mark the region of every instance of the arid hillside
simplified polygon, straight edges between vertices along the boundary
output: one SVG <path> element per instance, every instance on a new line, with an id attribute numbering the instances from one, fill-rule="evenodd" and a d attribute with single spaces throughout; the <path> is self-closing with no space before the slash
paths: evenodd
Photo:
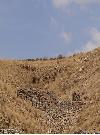
<path id="1" fill-rule="evenodd" d="M 73 56 L 67 57 L 62 58 L 62 57 L 52 59 L 24 60 L 0 60 L 0 129 L 15 129 L 20 132 L 27 133 L 96 133 L 100 132 L 100 47 L 90 52 L 75 54 Z"/>

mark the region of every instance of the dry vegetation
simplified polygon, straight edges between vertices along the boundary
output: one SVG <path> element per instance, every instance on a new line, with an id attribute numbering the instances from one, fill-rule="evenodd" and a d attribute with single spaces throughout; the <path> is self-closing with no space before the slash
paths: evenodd
<path id="1" fill-rule="evenodd" d="M 100 131 L 100 48 L 98 48 L 93 51 L 86 53 L 82 53 L 68 57 L 64 58 L 59 58 L 44 60 L 39 60 L 11 61 L 1 60 L 0 63 L 0 129 L 4 129 L 9 128 L 16 129 L 25 133 L 66 133 L 85 132 L 92 133 Z M 32 104 L 33 97 L 29 100 L 27 100 L 27 94 L 28 90 L 34 91 L 34 89 L 39 92 L 36 96 L 36 101 L 41 103 L 43 107 L 44 103 L 49 106 L 49 110 L 46 108 L 40 107 L 40 103 L 39 103 L 38 107 Z M 17 90 L 26 91 L 26 98 L 25 95 L 20 96 L 17 95 Z M 57 102 L 53 103 L 53 98 L 52 94 L 48 97 L 48 92 L 54 93 L 55 97 L 55 102 L 57 99 Z M 43 97 L 41 101 L 37 98 L 41 96 L 41 91 Z M 64 103 L 69 103 L 71 107 L 64 105 Z M 59 113 L 59 107 L 61 111 Z M 55 113 L 57 115 L 54 117 Z M 50 106 L 49 104 L 50 99 Z M 52 116 L 51 114 L 52 111 Z"/>

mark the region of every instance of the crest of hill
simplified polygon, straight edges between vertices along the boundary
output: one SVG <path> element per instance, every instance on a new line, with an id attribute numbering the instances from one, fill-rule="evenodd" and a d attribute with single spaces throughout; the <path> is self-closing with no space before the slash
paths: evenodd
<path id="1" fill-rule="evenodd" d="M 60 133 L 73 133 L 76 131 L 84 130 L 90 133 L 94 133 L 94 131 L 100 131 L 100 47 L 90 52 L 76 54 L 69 57 L 51 59 L 47 60 L 11 60 L 0 60 L 0 128 L 12 128 L 17 129 L 26 133 L 47 133 L 51 130 L 49 125 L 47 128 L 47 120 L 45 116 L 43 111 L 32 106 L 31 102 L 17 97 L 17 89 L 26 89 L 33 88 L 37 90 L 54 92 L 56 96 L 58 101 L 68 101 L 72 102 L 73 98 L 73 92 L 80 96 L 80 101 L 84 102 L 85 106 L 77 113 L 77 117 L 76 122 L 68 126 L 63 126 L 63 131 Z M 76 113 L 75 116 L 76 118 Z"/>

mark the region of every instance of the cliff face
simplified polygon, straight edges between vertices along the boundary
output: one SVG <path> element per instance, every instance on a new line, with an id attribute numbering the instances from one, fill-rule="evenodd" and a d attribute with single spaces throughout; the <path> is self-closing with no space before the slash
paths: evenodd
<path id="1" fill-rule="evenodd" d="M 27 133 L 85 133 L 85 132 L 89 133 L 100 132 L 100 48 L 99 48 L 87 53 L 82 53 L 74 55 L 69 57 L 63 58 L 58 58 L 46 60 L 37 60 L 11 61 L 1 60 L 0 63 L 0 129 L 15 129 L 22 132 Z"/>

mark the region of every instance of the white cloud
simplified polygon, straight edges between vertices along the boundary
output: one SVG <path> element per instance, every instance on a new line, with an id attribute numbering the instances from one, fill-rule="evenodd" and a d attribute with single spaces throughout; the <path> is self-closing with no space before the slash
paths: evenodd
<path id="1" fill-rule="evenodd" d="M 67 43 L 69 43 L 70 42 L 72 38 L 72 34 L 69 32 L 62 32 L 60 35 L 61 38 Z"/>
<path id="2" fill-rule="evenodd" d="M 82 6 L 91 4 L 96 3 L 100 3 L 100 0 L 73 0 L 73 2 L 79 5 L 83 5 Z"/>
<path id="3" fill-rule="evenodd" d="M 89 51 L 95 49 L 96 47 L 100 47 L 100 31 L 97 31 L 99 30 L 95 28 L 91 28 L 89 32 L 91 36 L 91 40 L 87 42 L 84 48 L 82 48 L 86 51 Z"/>
<path id="4" fill-rule="evenodd" d="M 54 25 L 55 24 L 56 26 L 57 22 L 55 18 L 51 16 L 50 19 L 50 23 Z"/>
<path id="5" fill-rule="evenodd" d="M 66 7 L 71 4 L 73 4 L 73 3 L 78 5 L 81 6 L 85 6 L 91 4 L 97 4 L 95 3 L 100 4 L 100 0 L 52 0 L 53 4 L 56 8 L 62 8 L 62 9 Z"/>
<path id="6" fill-rule="evenodd" d="M 90 33 L 93 38 L 94 42 L 96 42 L 100 43 L 100 31 L 99 31 L 95 28 L 91 28 Z"/>
<path id="7" fill-rule="evenodd" d="M 66 12 L 67 15 L 70 16 L 75 16 L 76 13 L 72 10 L 68 9 Z"/>
<path id="8" fill-rule="evenodd" d="M 91 18 L 90 19 L 94 21 L 100 21 L 100 16 L 97 16 L 93 15 L 89 17 Z"/>
<path id="9" fill-rule="evenodd" d="M 69 5 L 72 0 L 53 0 L 53 5 L 57 8 L 64 8 L 68 5 Z"/>

